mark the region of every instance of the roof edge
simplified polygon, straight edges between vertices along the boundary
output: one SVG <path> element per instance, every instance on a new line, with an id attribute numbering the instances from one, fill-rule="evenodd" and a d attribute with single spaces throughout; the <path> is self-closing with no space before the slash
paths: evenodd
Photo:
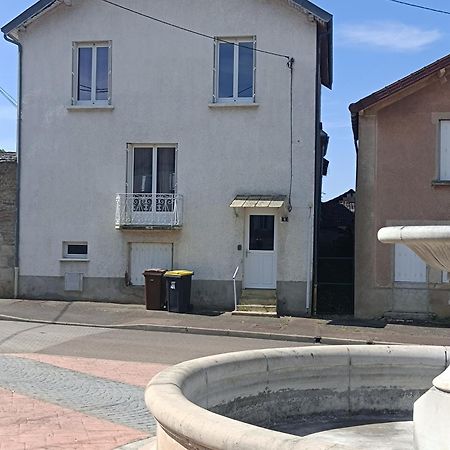
<path id="1" fill-rule="evenodd" d="M 294 3 L 308 11 L 310 13 L 318 19 L 326 23 L 332 21 L 333 16 L 329 13 L 311 2 L 308 0 L 290 0 Z"/>
<path id="2" fill-rule="evenodd" d="M 321 81 L 323 85 L 330 89 L 332 88 L 333 78 L 333 15 L 308 0 L 289 0 L 289 2 L 298 8 L 302 8 L 305 13 L 310 13 L 319 23 L 319 28 L 318 32 L 319 36 L 318 43 L 320 50 L 321 59 L 320 63 Z M 321 39 L 323 35 L 325 38 Z"/>
<path id="3" fill-rule="evenodd" d="M 418 70 L 406 76 L 363 98 L 356 102 L 349 105 L 350 112 L 354 115 L 374 105 L 379 102 L 396 94 L 412 86 L 416 83 L 425 79 L 450 66 L 450 54 L 449 54 Z"/>
<path id="4" fill-rule="evenodd" d="M 40 14 L 45 10 L 50 7 L 55 3 L 59 3 L 59 0 L 40 0 L 34 4 L 27 9 L 0 29 L 5 35 L 7 35 L 31 19 Z"/>

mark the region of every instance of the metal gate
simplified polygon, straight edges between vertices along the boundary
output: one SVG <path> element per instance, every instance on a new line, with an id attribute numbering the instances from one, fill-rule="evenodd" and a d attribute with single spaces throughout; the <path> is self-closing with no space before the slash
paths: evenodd
<path id="1" fill-rule="evenodd" d="M 150 243 L 131 243 L 130 254 L 130 280 L 133 285 L 144 285 L 144 278 L 142 274 L 144 270 L 153 268 L 172 269 L 172 244 Z"/>
<path id="2" fill-rule="evenodd" d="M 317 314 L 328 314 L 353 315 L 354 311 L 354 257 L 340 256 L 319 257 L 318 262 L 317 309 Z"/>

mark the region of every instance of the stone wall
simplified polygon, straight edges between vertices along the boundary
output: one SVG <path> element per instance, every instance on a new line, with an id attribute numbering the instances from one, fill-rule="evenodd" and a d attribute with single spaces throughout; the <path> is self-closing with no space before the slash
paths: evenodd
<path id="1" fill-rule="evenodd" d="M 14 269 L 15 239 L 16 203 L 16 153 L 0 153 L 0 298 L 13 297 Z"/>

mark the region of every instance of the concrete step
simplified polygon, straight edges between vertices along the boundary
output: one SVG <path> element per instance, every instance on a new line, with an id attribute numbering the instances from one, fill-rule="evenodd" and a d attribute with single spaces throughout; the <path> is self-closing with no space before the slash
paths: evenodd
<path id="1" fill-rule="evenodd" d="M 277 311 L 276 305 L 253 304 L 239 304 L 237 308 L 238 311 L 243 311 L 264 312 L 271 312 L 276 313 Z"/>
<path id="2" fill-rule="evenodd" d="M 272 312 L 252 311 L 234 311 L 233 310 L 232 315 L 244 316 L 261 317 L 278 317 L 278 316 L 276 312 Z"/>
<path id="3" fill-rule="evenodd" d="M 243 297 L 250 298 L 271 298 L 275 297 L 276 299 L 276 290 L 272 289 L 243 289 L 242 292 L 241 296 Z"/>
<path id="4" fill-rule="evenodd" d="M 254 289 L 246 289 L 242 291 L 240 301 L 239 303 L 243 305 L 250 305 L 255 304 L 276 306 L 277 302 L 276 290 Z"/>

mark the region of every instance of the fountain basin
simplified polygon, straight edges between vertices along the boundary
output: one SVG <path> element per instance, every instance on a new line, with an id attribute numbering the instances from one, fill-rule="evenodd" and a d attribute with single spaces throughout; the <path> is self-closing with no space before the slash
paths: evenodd
<path id="1" fill-rule="evenodd" d="M 340 441 L 332 442 L 316 434 L 300 436 L 278 431 L 284 426 L 327 417 L 378 417 L 383 421 L 412 415 L 414 402 L 428 390 L 434 378 L 445 370 L 448 364 L 446 347 L 418 346 L 335 346 L 331 347 L 307 347 L 250 351 L 213 356 L 186 362 L 163 371 L 150 382 L 146 390 L 146 402 L 157 422 L 157 446 L 158 450 L 175 449 L 265 449 L 355 449 L 353 444 Z"/>
<path id="2" fill-rule="evenodd" d="M 448 272 L 450 267 L 450 226 L 435 225 L 429 226 L 394 226 L 381 228 L 378 232 L 378 240 L 383 243 L 396 244 L 400 243 L 406 245 L 430 266 L 442 271 Z"/>

